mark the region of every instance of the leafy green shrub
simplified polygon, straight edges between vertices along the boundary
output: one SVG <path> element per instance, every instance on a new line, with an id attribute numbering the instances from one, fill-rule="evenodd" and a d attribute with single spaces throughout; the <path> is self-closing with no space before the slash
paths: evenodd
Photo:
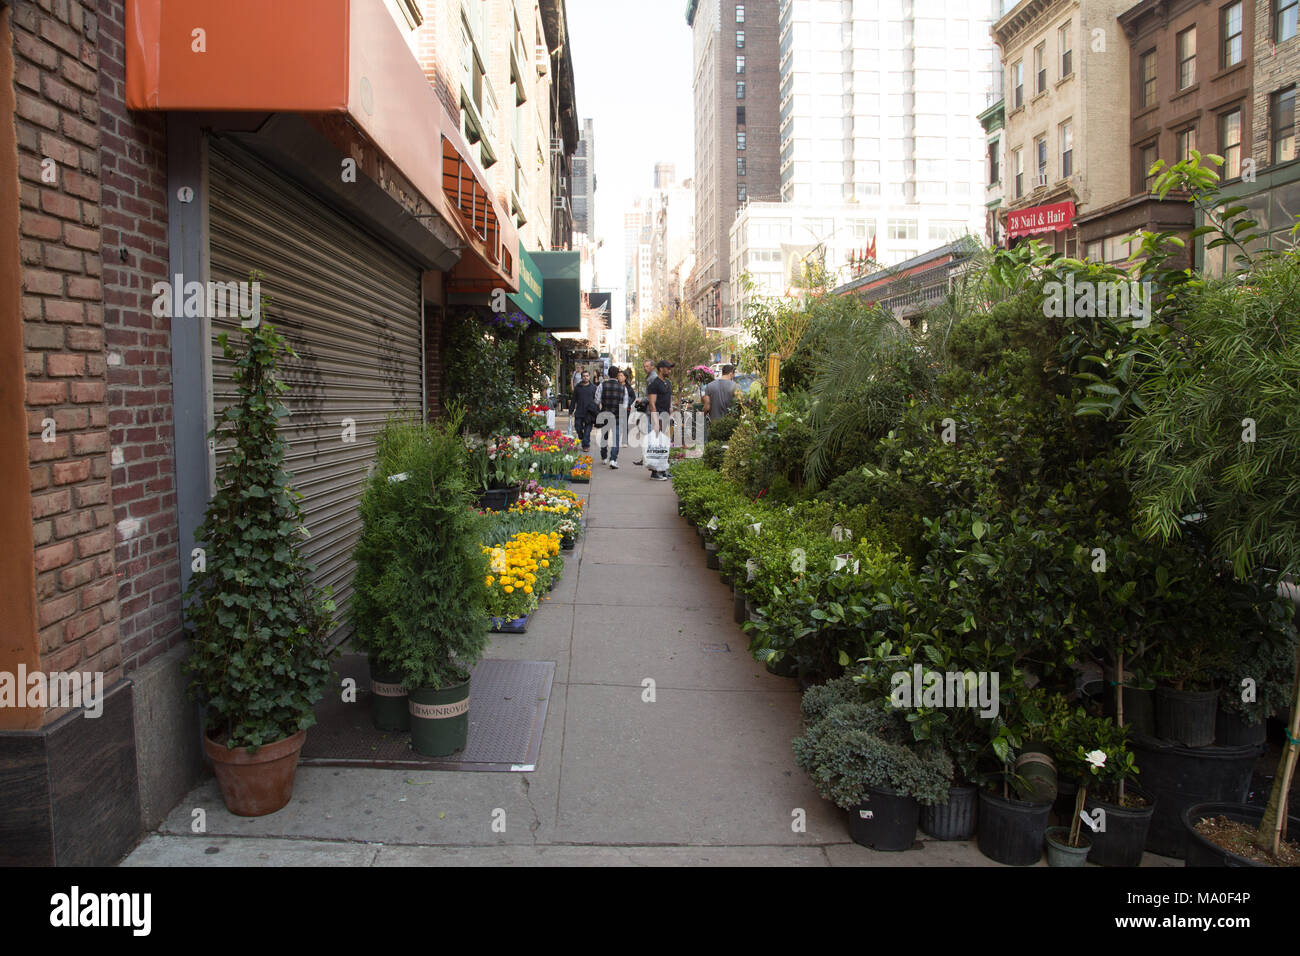
<path id="1" fill-rule="evenodd" d="M 707 426 L 707 434 L 709 442 L 727 443 L 735 429 L 741 420 L 739 413 L 733 409 L 733 411 L 714 421 L 709 422 Z"/>
<path id="2" fill-rule="evenodd" d="M 279 397 L 289 388 L 276 374 L 280 353 L 295 354 L 274 327 L 265 320 L 245 334 L 246 347 L 241 354 L 223 333 L 218 340 L 227 359 L 232 361 L 238 399 L 220 412 L 210 437 L 218 443 L 234 443 L 218 470 L 217 487 L 195 536 L 205 551 L 205 569 L 194 574 L 185 595 L 185 617 L 189 625 L 192 654 L 183 668 L 192 678 L 190 692 L 204 707 L 205 733 L 215 741 L 255 752 L 259 747 L 288 737 L 315 724 L 313 709 L 332 681 L 328 637 L 333 627 L 334 604 L 327 595 L 315 595 L 298 550 L 303 519 L 283 463 L 285 446 L 276 426 L 289 413 Z"/>
<path id="3" fill-rule="evenodd" d="M 706 443 L 701 459 L 705 467 L 715 470 L 720 470 L 723 464 L 726 450 L 723 440 L 711 440 Z"/>
<path id="4" fill-rule="evenodd" d="M 820 795 L 847 810 L 863 802 L 868 787 L 897 789 L 927 805 L 946 802 L 953 773 L 952 761 L 939 747 L 913 740 L 901 712 L 889 709 L 888 703 L 867 700 L 861 687 L 847 677 L 805 691 L 802 707 L 807 725 L 803 735 L 793 742 L 796 764 L 808 773 Z"/>
<path id="5" fill-rule="evenodd" d="M 471 509 L 472 495 L 467 476 L 466 448 L 459 434 L 464 420 L 459 409 L 453 409 L 440 423 L 427 425 L 409 421 L 390 421 L 380 438 L 377 462 L 360 504 L 364 528 L 354 554 L 357 567 L 352 605 L 358 646 L 403 673 L 406 686 L 439 688 L 465 680 L 487 646 L 489 622 L 485 608 L 488 562 L 481 550 L 482 518 Z"/>

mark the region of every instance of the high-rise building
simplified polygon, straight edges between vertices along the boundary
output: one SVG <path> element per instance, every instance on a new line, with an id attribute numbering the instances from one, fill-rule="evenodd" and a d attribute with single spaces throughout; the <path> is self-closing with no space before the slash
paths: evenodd
<path id="1" fill-rule="evenodd" d="M 572 200 L 575 232 L 585 234 L 594 239 L 596 226 L 595 213 L 595 196 L 596 188 L 594 134 L 594 122 L 590 118 L 583 121 L 582 130 L 573 160 Z"/>
<path id="2" fill-rule="evenodd" d="M 782 295 L 791 288 L 791 276 L 816 260 L 836 280 L 847 280 L 862 271 L 864 259 L 891 266 L 967 233 L 985 232 L 985 160 L 988 140 L 977 118 L 997 84 L 999 63 L 989 30 L 999 6 L 996 0 L 979 0 L 959 5 L 940 0 L 840 0 L 786 0 L 779 14 L 779 196 L 750 196 L 728 228 L 729 242 L 722 248 L 730 259 L 730 303 L 739 310 L 745 292 L 740 273 L 749 272 L 761 293 Z"/>
<path id="3" fill-rule="evenodd" d="M 729 230 L 738 208 L 751 200 L 779 199 L 778 87 L 779 83 L 778 42 L 779 0 L 690 0 L 686 18 L 694 36 L 695 164 L 694 184 L 696 201 L 694 278 L 686 298 L 705 326 L 724 327 L 734 324 L 735 312 L 730 296 Z"/>

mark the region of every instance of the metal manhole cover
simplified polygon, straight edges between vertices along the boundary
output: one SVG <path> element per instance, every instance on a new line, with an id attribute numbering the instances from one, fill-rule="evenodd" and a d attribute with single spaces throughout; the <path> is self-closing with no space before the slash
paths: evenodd
<path id="1" fill-rule="evenodd" d="M 352 654 L 341 658 L 335 668 L 339 681 L 352 677 L 360 690 L 355 703 L 344 703 L 339 694 L 331 694 L 316 707 L 317 724 L 309 730 L 300 763 L 307 766 L 373 767 L 391 769 L 482 771 L 532 771 L 536 767 L 555 669 L 555 662 L 483 659 L 472 673 L 468 741 L 464 752 L 446 757 L 425 757 L 410 749 L 409 734 L 379 731 L 371 723 L 368 702 L 369 673 L 365 656 Z"/>

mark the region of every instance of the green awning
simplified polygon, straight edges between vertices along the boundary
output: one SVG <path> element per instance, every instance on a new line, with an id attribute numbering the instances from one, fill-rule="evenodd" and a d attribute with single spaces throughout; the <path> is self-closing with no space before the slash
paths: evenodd
<path id="1" fill-rule="evenodd" d="M 534 252 L 531 256 L 542 276 L 543 300 L 543 316 L 542 327 L 548 331 L 581 332 L 581 293 L 580 252 L 559 251 L 555 252 Z"/>
<path id="2" fill-rule="evenodd" d="M 508 295 L 509 300 L 533 321 L 543 325 L 543 296 L 544 282 L 543 275 L 532 256 L 520 244 L 518 250 L 520 285 L 519 292 Z"/>

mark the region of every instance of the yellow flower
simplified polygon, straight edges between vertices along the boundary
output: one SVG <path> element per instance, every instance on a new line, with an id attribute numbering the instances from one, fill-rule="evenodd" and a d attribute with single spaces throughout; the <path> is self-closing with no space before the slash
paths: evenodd
<path id="1" fill-rule="evenodd" d="M 549 567 L 549 561 L 543 559 L 540 563 L 542 567 Z"/>
<path id="2" fill-rule="evenodd" d="M 506 585 L 504 589 L 505 593 L 509 594 L 514 592 L 514 587 L 510 585 Z"/>
<path id="3" fill-rule="evenodd" d="M 530 594 L 534 593 L 533 592 L 533 588 L 530 586 L 525 586 L 524 589 L 525 593 Z"/>

